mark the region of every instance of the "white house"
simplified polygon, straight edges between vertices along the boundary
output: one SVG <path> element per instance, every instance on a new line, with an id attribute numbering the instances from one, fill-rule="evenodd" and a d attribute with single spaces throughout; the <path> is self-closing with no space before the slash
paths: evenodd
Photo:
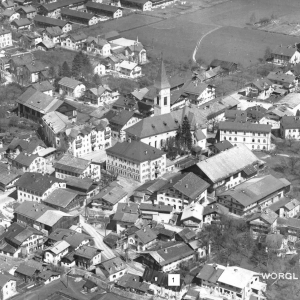
<path id="1" fill-rule="evenodd" d="M 84 93 L 86 88 L 84 84 L 81 83 L 81 82 L 74 79 L 72 78 L 64 77 L 58 82 L 59 88 L 59 92 L 61 95 L 64 94 L 67 96 L 74 98 L 78 98 L 82 96 Z"/>
<path id="2" fill-rule="evenodd" d="M 46 169 L 46 162 L 45 158 L 41 157 L 37 154 L 26 153 L 25 151 L 21 153 L 13 160 L 12 161 L 12 166 L 22 170 L 24 172 L 32 172 L 45 173 Z"/>
<path id="3" fill-rule="evenodd" d="M 184 91 L 185 96 L 189 101 L 191 103 L 196 105 L 200 105 L 205 103 L 215 98 L 216 97 L 215 88 L 213 85 L 207 84 L 202 82 L 194 81 L 190 81 L 185 84 L 183 88 L 183 93 Z"/>
<path id="4" fill-rule="evenodd" d="M 290 139 L 299 140 L 300 138 L 300 117 L 287 116 L 283 116 L 280 122 L 280 133 L 282 138 L 285 139 Z"/>
<path id="5" fill-rule="evenodd" d="M 1 273 L 0 276 L 0 282 L 1 294 L 0 298 L 3 300 L 9 299 L 17 294 L 16 281 L 12 276 L 6 275 Z"/>
<path id="6" fill-rule="evenodd" d="M 242 144 L 246 145 L 249 149 L 254 150 L 267 150 L 267 151 L 271 149 L 271 125 L 257 124 L 248 122 L 244 123 L 227 121 L 223 121 L 219 123 L 219 141 L 227 140 L 234 145 Z"/>
<path id="7" fill-rule="evenodd" d="M 281 45 L 271 50 L 274 64 L 281 65 L 287 65 L 288 63 L 292 64 L 296 64 L 300 62 L 300 53 L 296 47 L 296 45 L 291 45 L 285 46 Z"/>
<path id="8" fill-rule="evenodd" d="M 127 273 L 127 266 L 125 262 L 119 257 L 115 257 L 113 258 L 102 262 L 96 267 L 99 267 L 98 270 L 96 268 L 96 274 L 101 273 L 106 277 L 109 282 L 113 282 L 117 280 L 125 274 Z"/>
<path id="9" fill-rule="evenodd" d="M 63 240 L 57 242 L 52 246 L 45 250 L 44 256 L 44 260 L 46 263 L 50 263 L 56 265 L 58 265 L 61 260 L 61 258 L 69 252 L 69 250 L 70 244 Z"/>
<path id="10" fill-rule="evenodd" d="M 141 67 L 136 63 L 124 60 L 124 61 L 121 62 L 119 68 L 120 66 L 120 73 L 128 77 L 132 78 L 136 78 L 141 76 L 142 75 L 141 71 Z"/>
<path id="11" fill-rule="evenodd" d="M 91 53 L 94 54 L 98 54 L 104 57 L 110 56 L 111 54 L 111 44 L 106 40 L 102 39 L 99 37 L 94 38 L 96 37 L 89 36 L 86 40 L 86 51 Z"/>

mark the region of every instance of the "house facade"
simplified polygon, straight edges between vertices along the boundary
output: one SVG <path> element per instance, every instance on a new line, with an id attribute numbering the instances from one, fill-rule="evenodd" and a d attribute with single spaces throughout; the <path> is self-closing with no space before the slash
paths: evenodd
<path id="1" fill-rule="evenodd" d="M 299 140 L 300 138 L 300 119 L 299 117 L 289 116 L 283 116 L 280 121 L 280 133 L 282 138 L 284 139 L 288 139 Z"/>
<path id="2" fill-rule="evenodd" d="M 272 126 L 263 124 L 256 124 L 248 122 L 245 123 L 224 121 L 219 123 L 219 141 L 227 140 L 234 145 L 243 144 L 247 146 L 251 150 L 265 150 L 269 151 L 271 148 L 271 132 Z"/>
<path id="3" fill-rule="evenodd" d="M 8 29 L 1 28 L 0 31 L 0 49 L 5 48 L 11 46 L 12 46 L 12 35 L 11 31 L 7 30 Z"/>
<path id="4" fill-rule="evenodd" d="M 81 83 L 81 82 L 71 78 L 65 77 L 58 82 L 59 88 L 59 92 L 61 95 L 64 94 L 67 96 L 74 98 L 78 98 L 82 96 L 84 93 L 86 88 L 84 84 Z"/>

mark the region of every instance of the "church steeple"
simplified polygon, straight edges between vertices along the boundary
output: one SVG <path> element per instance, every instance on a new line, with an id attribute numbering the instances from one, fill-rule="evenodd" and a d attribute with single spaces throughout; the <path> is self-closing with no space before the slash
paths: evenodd
<path id="1" fill-rule="evenodd" d="M 166 89 L 170 88 L 170 84 L 168 78 L 166 74 L 165 66 L 164 65 L 163 58 L 161 58 L 161 64 L 156 78 L 154 83 L 154 87 L 155 87 L 159 90 Z"/>
<path id="2" fill-rule="evenodd" d="M 156 89 L 156 96 L 154 100 L 154 115 L 161 115 L 165 114 L 170 113 L 171 104 L 170 103 L 171 98 L 170 87 L 171 87 L 168 79 L 163 61 L 163 57 L 161 60 L 161 64 L 156 78 L 154 82 L 154 86 Z"/>

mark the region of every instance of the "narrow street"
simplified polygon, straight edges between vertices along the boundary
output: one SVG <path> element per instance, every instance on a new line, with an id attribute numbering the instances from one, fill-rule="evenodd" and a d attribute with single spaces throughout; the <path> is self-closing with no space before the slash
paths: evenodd
<path id="1" fill-rule="evenodd" d="M 115 255 L 111 249 L 103 242 L 103 238 L 92 225 L 88 224 L 89 223 L 82 222 L 82 226 L 84 230 L 94 238 L 95 243 L 96 247 L 104 251 L 102 253 L 103 257 L 103 261 L 115 257 Z"/>

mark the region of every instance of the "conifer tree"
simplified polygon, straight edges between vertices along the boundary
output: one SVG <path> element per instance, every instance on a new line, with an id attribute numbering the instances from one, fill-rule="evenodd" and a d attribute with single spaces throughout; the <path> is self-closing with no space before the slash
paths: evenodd
<path id="1" fill-rule="evenodd" d="M 192 137 L 190 124 L 188 119 L 186 115 L 182 123 L 181 134 L 181 142 L 182 146 L 186 149 L 191 150 L 192 146 Z"/>
<path id="2" fill-rule="evenodd" d="M 69 66 L 67 62 L 65 61 L 62 66 L 61 71 L 60 69 L 61 75 L 61 77 L 70 77 L 71 75 L 71 71 Z"/>
<path id="3" fill-rule="evenodd" d="M 80 52 L 76 54 L 73 60 L 72 65 L 71 75 L 75 78 L 80 78 L 82 75 L 82 71 L 84 63 L 83 54 L 84 53 Z"/>

